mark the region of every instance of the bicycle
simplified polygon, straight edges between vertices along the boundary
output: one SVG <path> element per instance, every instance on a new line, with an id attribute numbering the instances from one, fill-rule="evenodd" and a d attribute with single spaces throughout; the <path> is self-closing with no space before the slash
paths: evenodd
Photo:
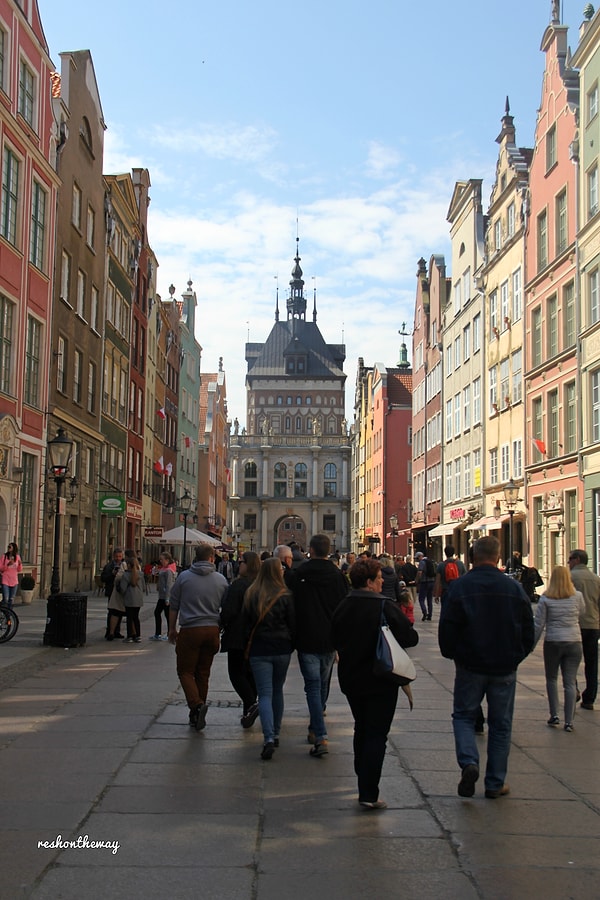
<path id="1" fill-rule="evenodd" d="M 7 606 L 0 603 L 0 643 L 6 642 L 13 638 L 17 632 L 19 625 L 19 620 L 15 611 Z"/>

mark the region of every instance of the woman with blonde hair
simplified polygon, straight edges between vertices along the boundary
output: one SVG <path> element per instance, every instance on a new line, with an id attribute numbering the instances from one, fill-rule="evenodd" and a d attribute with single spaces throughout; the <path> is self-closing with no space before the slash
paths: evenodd
<path id="1" fill-rule="evenodd" d="M 539 599 L 535 615 L 535 641 L 536 645 L 545 627 L 545 637 L 543 650 L 547 692 L 550 715 L 547 724 L 551 726 L 557 726 L 561 723 L 558 715 L 558 671 L 561 670 L 564 692 L 564 730 L 572 733 L 576 701 L 576 678 L 578 667 L 582 657 L 582 643 L 579 619 L 585 608 L 583 596 L 574 586 L 568 568 L 564 566 L 556 566 L 553 571 L 548 586 Z"/>
<path id="2" fill-rule="evenodd" d="M 272 556 L 263 562 L 256 577 L 245 592 L 243 610 L 243 629 L 245 637 L 246 655 L 249 660 L 258 695 L 258 706 L 264 740 L 261 759 L 270 760 L 278 743 L 284 708 L 283 688 L 294 644 L 295 620 L 293 598 L 284 581 L 281 560 Z"/>

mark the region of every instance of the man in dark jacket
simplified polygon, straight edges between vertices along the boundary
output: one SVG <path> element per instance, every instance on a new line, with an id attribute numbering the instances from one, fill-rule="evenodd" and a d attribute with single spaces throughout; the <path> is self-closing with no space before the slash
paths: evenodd
<path id="1" fill-rule="evenodd" d="M 473 569 L 460 578 L 450 583 L 440 619 L 439 644 L 443 656 L 454 660 L 456 667 L 454 690 L 453 726 L 457 759 L 463 773 L 457 790 L 460 797 L 473 797 L 479 775 L 479 755 L 475 735 L 475 726 L 478 710 L 483 698 L 487 696 L 489 733 L 485 788 L 485 798 L 494 799 L 510 793 L 505 781 L 511 738 L 517 667 L 534 647 L 534 629 L 531 605 L 520 584 L 497 570 L 500 544 L 494 537 L 483 537 L 473 545 Z"/>
<path id="2" fill-rule="evenodd" d="M 314 744 L 310 752 L 312 756 L 320 757 L 328 754 L 328 742 L 323 713 L 327 700 L 335 654 L 331 636 L 331 622 L 335 608 L 348 593 L 348 584 L 340 569 L 328 558 L 330 551 L 330 541 L 327 535 L 317 534 L 312 537 L 310 543 L 310 558 L 294 571 L 291 585 L 294 596 L 296 621 L 296 647 L 303 677 L 310 718 L 308 741 Z"/>

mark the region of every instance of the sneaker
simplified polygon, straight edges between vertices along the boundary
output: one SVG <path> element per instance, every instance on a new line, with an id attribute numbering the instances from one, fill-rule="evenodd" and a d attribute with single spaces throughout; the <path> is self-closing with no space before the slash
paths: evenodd
<path id="1" fill-rule="evenodd" d="M 381 799 L 376 801 L 359 801 L 359 805 L 366 810 L 382 810 L 387 809 L 387 803 Z"/>
<path id="2" fill-rule="evenodd" d="M 264 744 L 263 748 L 261 752 L 261 759 L 266 760 L 270 760 L 273 756 L 275 745 L 273 741 Z"/>
<path id="3" fill-rule="evenodd" d="M 316 757 L 321 757 L 328 754 L 328 743 L 327 739 L 323 739 L 320 741 L 315 743 L 309 752 L 309 755 Z"/>
<path id="4" fill-rule="evenodd" d="M 207 703 L 203 703 L 198 706 L 196 710 L 197 716 L 195 723 L 195 727 L 196 731 L 200 731 L 204 729 L 206 722 L 206 716 L 208 708 Z"/>
<path id="5" fill-rule="evenodd" d="M 307 742 L 314 745 L 316 740 L 315 733 L 309 730 L 307 736 Z"/>
<path id="6" fill-rule="evenodd" d="M 460 797 L 467 798 L 473 797 L 475 790 L 475 784 L 479 777 L 479 767 L 474 764 L 467 764 L 462 770 L 462 775 L 458 787 L 458 794 Z"/>
<path id="7" fill-rule="evenodd" d="M 559 717 L 555 715 L 556 716 L 551 716 L 547 721 L 547 725 L 550 726 L 558 726 L 560 723 Z"/>
<path id="8" fill-rule="evenodd" d="M 168 635 L 160 635 L 158 639 L 161 641 L 168 641 Z"/>
<path id="9" fill-rule="evenodd" d="M 149 640 L 154 641 L 158 641 L 162 640 L 161 635 L 154 634 L 156 635 L 151 635 L 149 638 Z"/>
<path id="10" fill-rule="evenodd" d="M 572 732 L 574 731 L 574 727 L 572 723 L 565 723 L 564 727 L 564 731 L 567 732 Z"/>
<path id="11" fill-rule="evenodd" d="M 256 702 L 251 705 L 245 714 L 241 716 L 240 722 L 243 728 L 246 729 L 251 728 L 257 718 L 259 714 L 259 710 L 258 703 Z"/>
<path id="12" fill-rule="evenodd" d="M 134 638 L 132 637 L 127 637 L 122 641 L 125 643 L 132 643 L 134 642 Z"/>
<path id="13" fill-rule="evenodd" d="M 509 786 L 505 784 L 499 790 L 493 790 L 485 789 L 485 797 L 488 799 L 496 799 L 500 797 L 508 795 L 510 792 Z"/>

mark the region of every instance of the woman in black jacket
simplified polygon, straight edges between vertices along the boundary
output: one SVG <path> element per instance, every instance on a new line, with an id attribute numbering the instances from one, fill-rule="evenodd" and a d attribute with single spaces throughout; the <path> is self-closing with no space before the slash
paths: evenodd
<path id="1" fill-rule="evenodd" d="M 359 559 L 350 570 L 350 577 L 353 588 L 335 611 L 332 624 L 333 643 L 339 655 L 338 675 L 341 689 L 346 696 L 354 718 L 354 766 L 358 781 L 358 801 L 364 809 L 386 809 L 386 803 L 379 799 L 379 785 L 388 735 L 397 705 L 398 685 L 373 673 L 374 656 L 380 627 L 382 600 L 386 619 L 395 637 L 403 647 L 412 647 L 418 643 L 418 635 L 397 604 L 381 596 L 383 580 L 380 563 L 373 559 Z"/>
<path id="2" fill-rule="evenodd" d="M 243 631 L 242 610 L 244 594 L 258 574 L 261 564 L 259 556 L 254 552 L 248 551 L 243 554 L 239 564 L 239 576 L 232 582 L 222 602 L 220 615 L 221 639 L 221 652 L 228 652 L 228 672 L 231 684 L 243 703 L 243 714 L 240 720 L 242 727 L 250 729 L 258 716 L 258 707 L 256 686 L 249 663 L 245 657 L 246 639 Z"/>
<path id="3" fill-rule="evenodd" d="M 260 758 L 267 760 L 272 758 L 274 750 L 279 744 L 279 736 L 284 708 L 283 688 L 294 644 L 295 623 L 293 597 L 284 582 L 282 565 L 280 559 L 271 557 L 263 562 L 257 577 L 247 590 L 244 598 L 243 615 L 244 632 L 247 637 L 247 650 L 258 693 L 259 711 L 264 738 L 264 744 Z"/>

